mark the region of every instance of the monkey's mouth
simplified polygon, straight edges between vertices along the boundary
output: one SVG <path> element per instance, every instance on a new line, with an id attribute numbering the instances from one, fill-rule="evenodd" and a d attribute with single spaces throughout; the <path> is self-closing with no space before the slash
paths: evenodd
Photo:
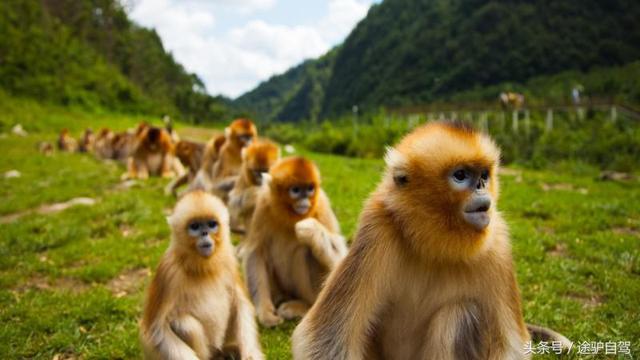
<path id="1" fill-rule="evenodd" d="M 489 197 L 483 196 L 479 196 L 470 201 L 467 205 L 464 210 L 463 215 L 464 220 L 478 230 L 482 230 L 487 227 L 490 221 L 489 210 L 491 205 L 491 201 Z"/>
<path id="2" fill-rule="evenodd" d="M 202 242 L 197 245 L 197 249 L 200 254 L 205 257 L 206 257 L 210 256 L 213 252 L 214 247 L 212 242 Z"/>

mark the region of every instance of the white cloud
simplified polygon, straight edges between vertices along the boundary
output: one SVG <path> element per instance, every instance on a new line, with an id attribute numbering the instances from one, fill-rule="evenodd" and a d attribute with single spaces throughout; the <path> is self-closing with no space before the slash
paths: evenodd
<path id="1" fill-rule="evenodd" d="M 237 25 L 222 31 L 216 28 L 216 18 L 222 11 L 221 6 L 243 14 L 247 18 L 249 13 L 273 7 L 276 0 L 141 0 L 135 7 L 131 15 L 134 20 L 145 26 L 156 28 L 165 46 L 186 69 L 199 75 L 205 83 L 209 92 L 213 94 L 221 93 L 234 98 L 275 74 L 280 73 L 308 58 L 320 56 L 345 37 L 357 22 L 366 15 L 372 0 L 329 0 L 327 14 L 318 14 L 318 20 L 309 25 L 297 26 L 270 23 L 261 19 L 245 19 Z M 238 16 L 239 21 L 244 16 Z"/>

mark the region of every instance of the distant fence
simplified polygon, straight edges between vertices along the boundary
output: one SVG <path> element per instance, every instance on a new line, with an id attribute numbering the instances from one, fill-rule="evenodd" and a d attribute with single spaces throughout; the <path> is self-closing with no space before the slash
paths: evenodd
<path id="1" fill-rule="evenodd" d="M 585 119 L 587 112 L 604 112 L 610 121 L 616 122 L 621 116 L 632 120 L 640 121 L 640 110 L 627 105 L 613 102 L 600 102 L 593 101 L 583 104 L 528 105 L 518 109 L 510 109 L 488 104 L 429 105 L 387 109 L 390 115 L 406 118 L 410 127 L 427 120 L 463 120 L 475 123 L 483 130 L 488 130 L 491 123 L 498 122 L 502 125 L 507 123 L 507 118 L 511 119 L 511 127 L 514 132 L 518 132 L 522 128 L 529 130 L 532 112 L 541 112 L 545 120 L 545 131 L 551 131 L 554 127 L 555 115 L 559 113 L 573 113 L 580 121 Z"/>

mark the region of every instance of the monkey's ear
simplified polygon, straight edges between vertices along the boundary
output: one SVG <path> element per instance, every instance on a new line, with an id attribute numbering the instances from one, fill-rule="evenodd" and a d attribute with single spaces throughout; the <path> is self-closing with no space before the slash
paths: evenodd
<path id="1" fill-rule="evenodd" d="M 403 186 L 407 184 L 409 180 L 408 178 L 406 169 L 407 165 L 407 160 L 405 156 L 397 150 L 391 147 L 387 147 L 387 151 L 385 155 L 385 161 L 392 175 L 394 182 L 397 186 Z"/>
<path id="2" fill-rule="evenodd" d="M 407 160 L 405 156 L 399 151 L 391 147 L 386 147 L 386 153 L 384 159 L 386 164 L 389 169 L 402 169 L 406 168 L 407 164 Z"/>
<path id="3" fill-rule="evenodd" d="M 263 183 L 265 185 L 269 187 L 272 181 L 272 176 L 268 173 L 262 173 Z"/>

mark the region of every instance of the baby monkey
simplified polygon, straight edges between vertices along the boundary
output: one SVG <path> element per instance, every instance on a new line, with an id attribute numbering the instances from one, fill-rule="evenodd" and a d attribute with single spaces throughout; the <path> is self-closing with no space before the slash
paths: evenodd
<path id="1" fill-rule="evenodd" d="M 229 233 L 229 215 L 223 203 L 217 198 L 202 191 L 194 191 L 187 194 L 178 201 L 173 213 L 168 219 L 172 234 L 170 246 L 162 258 L 149 288 L 141 326 L 141 340 L 146 359 L 207 359 L 230 356 L 236 359 L 263 359 L 256 328 L 253 309 L 239 275 Z"/>

